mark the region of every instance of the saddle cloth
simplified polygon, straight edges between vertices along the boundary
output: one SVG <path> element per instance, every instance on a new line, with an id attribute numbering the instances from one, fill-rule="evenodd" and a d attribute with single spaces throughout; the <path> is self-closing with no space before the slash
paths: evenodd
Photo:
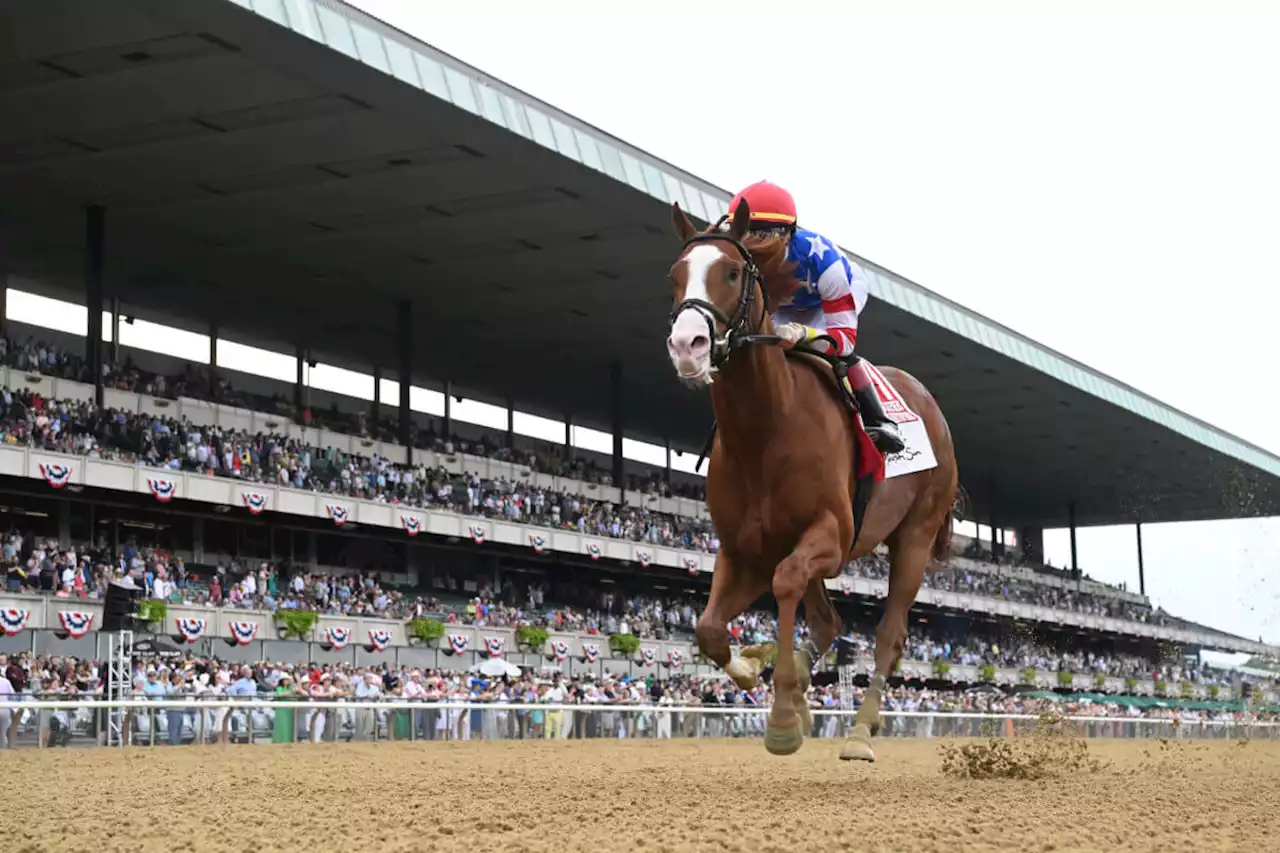
<path id="1" fill-rule="evenodd" d="M 886 379 L 876 366 L 864 360 L 869 375 L 887 416 L 897 424 L 905 446 L 903 450 L 886 458 L 874 447 L 858 419 L 860 469 L 857 473 L 858 479 L 871 474 L 877 480 L 892 478 L 931 469 L 937 466 L 937 460 L 924 422 L 907 404 L 898 392 Z M 845 378 L 846 390 L 850 390 L 848 382 Z"/>

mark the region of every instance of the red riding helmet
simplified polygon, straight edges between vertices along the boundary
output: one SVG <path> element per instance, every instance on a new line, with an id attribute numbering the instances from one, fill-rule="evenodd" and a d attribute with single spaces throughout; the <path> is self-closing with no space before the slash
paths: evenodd
<path id="1" fill-rule="evenodd" d="M 795 225 L 797 221 L 797 213 L 796 206 L 791 194 L 780 186 L 767 181 L 760 181 L 747 187 L 736 194 L 729 204 L 729 216 L 732 217 L 740 201 L 745 200 L 749 206 L 751 222 Z"/>

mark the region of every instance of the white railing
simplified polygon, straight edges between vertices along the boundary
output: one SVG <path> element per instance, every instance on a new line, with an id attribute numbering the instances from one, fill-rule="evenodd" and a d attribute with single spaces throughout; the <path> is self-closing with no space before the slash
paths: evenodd
<path id="1" fill-rule="evenodd" d="M 542 739 L 548 736 L 577 738 L 650 738 L 755 737 L 763 734 L 768 707 L 656 705 L 517 704 L 460 702 L 233 699 L 132 699 L 115 701 L 48 701 L 0 702 L 0 724 L 8 724 L 10 712 L 21 712 L 24 725 L 15 730 L 17 745 L 41 746 L 104 743 L 107 716 L 116 721 L 130 744 L 297 741 L 390 740 Z M 1054 719 L 1065 734 L 1091 738 L 1280 739 L 1280 723 L 1244 720 L 1213 720 L 1071 715 Z M 922 711 L 885 711 L 881 737 L 992 738 L 1027 736 L 1043 723 L 1044 717 L 1032 714 L 953 713 Z M 853 709 L 813 709 L 814 727 L 808 735 L 819 738 L 844 737 L 853 726 Z M 280 712 L 293 713 L 291 718 L 279 719 Z"/>

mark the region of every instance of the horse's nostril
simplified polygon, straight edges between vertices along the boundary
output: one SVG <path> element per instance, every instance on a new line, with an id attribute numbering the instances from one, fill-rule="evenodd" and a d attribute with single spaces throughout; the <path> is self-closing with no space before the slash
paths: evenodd
<path id="1" fill-rule="evenodd" d="M 696 352 L 704 350 L 709 348 L 710 342 L 707 336 L 703 335 L 697 335 L 692 339 L 690 346 L 692 351 Z"/>

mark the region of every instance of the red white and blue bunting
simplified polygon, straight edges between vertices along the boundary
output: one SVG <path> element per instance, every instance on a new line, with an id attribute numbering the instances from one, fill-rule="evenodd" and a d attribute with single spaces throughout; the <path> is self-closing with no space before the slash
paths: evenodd
<path id="1" fill-rule="evenodd" d="M 552 653 L 551 657 L 557 662 L 563 662 L 569 658 L 569 647 L 567 643 L 561 640 L 553 640 L 550 644 L 550 648 Z"/>
<path id="2" fill-rule="evenodd" d="M 595 542 L 588 542 L 585 546 L 586 553 L 590 556 L 592 560 L 599 560 L 602 554 L 601 546 Z"/>
<path id="3" fill-rule="evenodd" d="M 167 478 L 157 477 L 152 477 L 147 480 L 148 485 L 151 492 L 159 502 L 166 503 L 172 500 L 176 493 L 176 482 Z"/>
<path id="4" fill-rule="evenodd" d="M 503 638 L 499 637 L 490 636 L 485 638 L 486 649 L 490 658 L 499 658 L 503 656 L 505 644 Z"/>
<path id="5" fill-rule="evenodd" d="M 690 574 L 696 574 L 700 566 L 700 558 L 689 556 L 683 556 L 682 560 L 684 567 L 688 570 Z"/>
<path id="6" fill-rule="evenodd" d="M 184 642 L 193 643 L 197 641 L 203 636 L 206 626 L 206 620 L 197 618 L 177 618 L 176 620 L 178 635 Z"/>
<path id="7" fill-rule="evenodd" d="M 528 537 L 530 546 L 536 554 L 542 554 L 546 551 L 547 541 L 544 537 L 540 535 L 530 534 Z"/>
<path id="8" fill-rule="evenodd" d="M 640 650 L 640 657 L 637 662 L 644 666 L 649 667 L 654 666 L 657 661 L 657 657 L 655 649 L 650 647 L 645 647 Z"/>
<path id="9" fill-rule="evenodd" d="M 337 651 L 342 649 L 348 644 L 350 637 L 350 629 L 346 627 L 331 627 L 326 629 L 325 636 L 328 644 L 332 650 Z"/>
<path id="10" fill-rule="evenodd" d="M 58 617 L 63 629 L 68 636 L 73 639 L 83 637 L 90 631 L 95 616 L 92 612 L 72 611 L 58 611 Z"/>
<path id="11" fill-rule="evenodd" d="M 242 499 L 249 512 L 253 515 L 260 515 L 267 508 L 268 500 L 267 495 L 255 492 L 247 491 L 242 493 Z"/>
<path id="12" fill-rule="evenodd" d="M 41 463 L 39 466 L 41 473 L 44 478 L 52 488 L 59 489 L 67 485 L 71 478 L 72 474 L 72 466 L 55 463 Z"/>
<path id="13" fill-rule="evenodd" d="M 678 669 L 682 666 L 683 660 L 683 653 L 678 649 L 669 649 L 667 652 L 667 663 L 670 668 L 674 669 Z"/>
<path id="14" fill-rule="evenodd" d="M 391 636 L 390 632 L 384 629 L 370 629 L 368 632 L 370 643 L 374 650 L 380 652 L 385 651 L 389 645 L 391 640 Z"/>
<path id="15" fill-rule="evenodd" d="M 19 633 L 25 628 L 32 612 L 24 609 L 9 609 L 0 610 L 0 628 L 6 636 L 13 636 Z"/>
<path id="16" fill-rule="evenodd" d="M 336 527 L 337 526 L 342 526 L 349 520 L 349 510 L 345 506 L 338 504 L 331 504 L 325 506 Z"/>
<path id="17" fill-rule="evenodd" d="M 233 621 L 229 623 L 232 637 L 239 646 L 247 645 L 255 639 L 258 631 L 258 623 L 254 621 Z"/>
<path id="18" fill-rule="evenodd" d="M 593 664 L 598 661 L 600 653 L 598 645 L 591 643 L 584 643 L 582 659 L 586 664 Z"/>
<path id="19" fill-rule="evenodd" d="M 486 541 L 487 532 L 485 526 L 481 524 L 471 524 L 469 527 L 469 535 L 476 544 L 482 544 Z"/>
<path id="20" fill-rule="evenodd" d="M 422 520 L 416 516 L 402 513 L 401 517 L 402 525 L 406 533 L 411 537 L 416 536 L 423 528 Z"/>
<path id="21" fill-rule="evenodd" d="M 453 655 L 461 655 L 467 651 L 469 644 L 469 639 L 467 635 L 459 634 L 448 634 L 448 646 L 447 653 Z"/>
<path id="22" fill-rule="evenodd" d="M 648 550 L 638 549 L 635 552 L 636 559 L 643 568 L 647 568 L 650 564 L 652 557 L 651 553 Z"/>

